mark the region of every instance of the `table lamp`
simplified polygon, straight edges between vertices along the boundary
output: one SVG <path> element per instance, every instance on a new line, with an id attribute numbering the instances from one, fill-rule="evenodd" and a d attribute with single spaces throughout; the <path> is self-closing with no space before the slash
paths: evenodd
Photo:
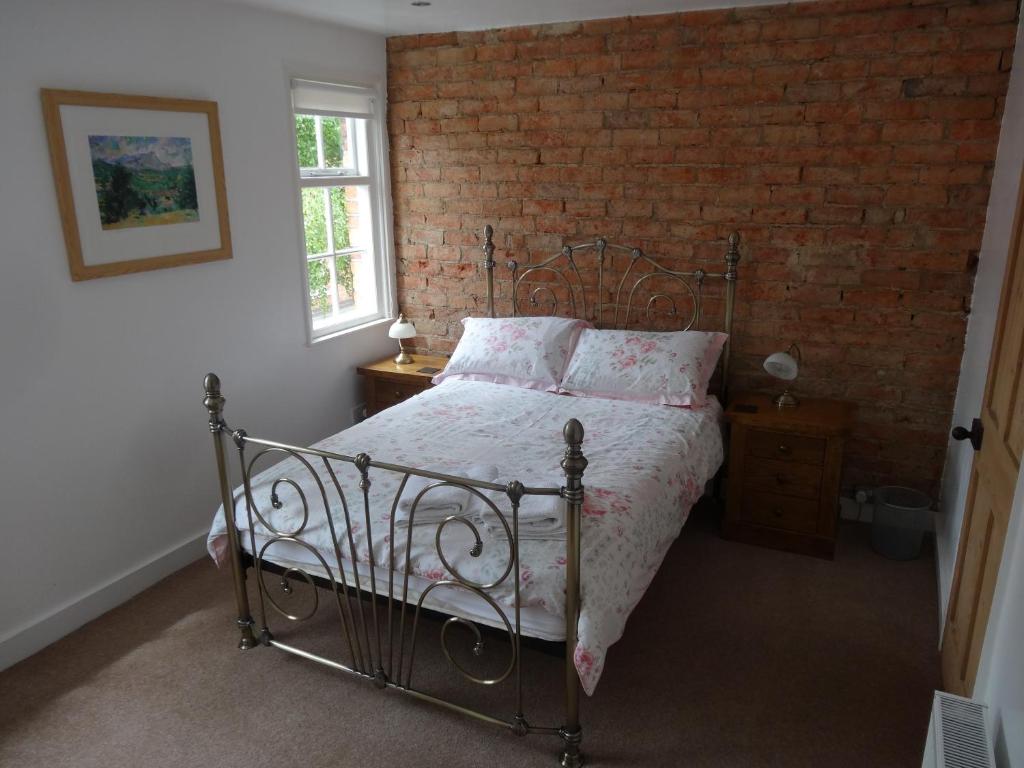
<path id="1" fill-rule="evenodd" d="M 770 355 L 765 359 L 763 366 L 765 370 L 774 377 L 788 383 L 794 381 L 797 377 L 801 360 L 800 350 L 796 343 L 792 343 L 786 352 L 777 352 Z M 799 401 L 790 393 L 787 384 L 781 394 L 773 399 L 773 403 L 777 408 L 798 407 Z"/>
<path id="2" fill-rule="evenodd" d="M 413 362 L 412 358 L 405 350 L 403 344 L 404 339 L 412 338 L 416 336 L 416 330 L 414 325 L 404 317 L 404 313 L 400 313 L 398 319 L 390 327 L 388 333 L 390 338 L 398 339 L 400 350 L 399 354 L 393 359 L 394 363 L 400 365 L 405 365 Z"/>

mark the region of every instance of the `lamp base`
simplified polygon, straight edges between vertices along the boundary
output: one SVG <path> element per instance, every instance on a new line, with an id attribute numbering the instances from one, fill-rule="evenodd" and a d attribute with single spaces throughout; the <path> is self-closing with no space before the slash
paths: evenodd
<path id="1" fill-rule="evenodd" d="M 393 359 L 393 362 L 398 365 L 407 365 L 413 362 L 412 358 L 403 348 L 398 355 Z"/>
<path id="2" fill-rule="evenodd" d="M 773 404 L 778 408 L 796 408 L 799 404 L 799 400 L 786 389 L 784 392 L 773 399 Z"/>

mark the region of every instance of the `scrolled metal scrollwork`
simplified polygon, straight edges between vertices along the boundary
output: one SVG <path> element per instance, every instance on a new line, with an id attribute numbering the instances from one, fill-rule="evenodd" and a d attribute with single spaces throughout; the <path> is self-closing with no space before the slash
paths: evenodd
<path id="1" fill-rule="evenodd" d="M 314 615 L 319 608 L 319 592 L 311 575 L 306 571 L 300 568 L 292 567 L 287 568 L 279 578 L 278 586 L 284 594 L 290 596 L 294 591 L 288 579 L 297 578 L 302 581 L 310 588 L 309 592 L 312 596 L 312 604 L 308 612 L 304 614 L 293 614 L 280 605 L 275 598 L 273 592 L 265 581 L 268 571 L 259 567 L 257 571 L 260 584 L 263 594 L 273 608 L 281 615 L 291 621 L 297 622 L 306 621 Z M 296 539 L 288 537 L 279 537 L 266 542 L 259 552 L 257 559 L 258 566 L 262 566 L 265 551 L 274 544 L 284 541 L 296 543 L 315 553 L 313 548 Z"/>
<path id="2" fill-rule="evenodd" d="M 462 488 L 479 500 L 494 514 L 501 525 L 509 546 L 508 559 L 500 576 L 495 580 L 485 583 L 477 582 L 464 576 L 445 554 L 442 539 L 443 530 L 450 524 L 456 522 L 468 528 L 474 538 L 474 543 L 468 554 L 478 558 L 483 552 L 484 542 L 475 523 L 464 515 L 451 515 L 442 520 L 437 526 L 434 539 L 435 549 L 443 565 L 455 579 L 466 586 L 478 589 L 493 589 L 505 581 L 514 566 L 513 548 L 514 546 L 512 530 L 504 516 L 492 500 L 478 490 L 469 486 L 454 482 L 441 481 L 426 486 L 415 497 L 410 508 L 406 548 L 406 572 L 411 571 L 411 558 L 413 525 L 417 508 L 424 495 L 437 488 L 448 487 Z"/>
<path id="3" fill-rule="evenodd" d="M 301 503 L 302 515 L 298 525 L 292 530 L 280 530 L 266 518 L 260 510 L 253 495 L 251 479 L 254 465 L 264 456 L 274 453 L 279 453 L 295 458 L 309 472 L 322 496 L 325 514 L 329 508 L 325 487 L 310 462 L 294 450 L 275 447 L 269 447 L 257 452 L 244 468 L 243 475 L 243 487 L 248 508 L 258 522 L 274 536 L 297 536 L 303 532 L 308 524 L 310 516 L 309 502 L 304 491 L 295 480 L 285 477 L 275 479 L 271 485 L 270 502 L 272 507 L 279 510 L 284 506 L 278 493 L 279 486 L 286 485 L 296 492 Z"/>
<path id="4" fill-rule="evenodd" d="M 442 541 L 445 529 L 453 524 L 465 527 L 473 537 L 473 545 L 469 552 L 470 556 L 477 557 L 482 553 L 483 541 L 475 521 L 463 515 L 450 515 L 438 524 L 434 536 L 435 550 L 451 578 L 438 580 L 427 586 L 420 595 L 413 618 L 411 646 L 405 680 L 405 685 L 410 685 L 415 656 L 419 615 L 425 599 L 436 588 L 453 588 L 465 590 L 484 600 L 500 620 L 508 635 L 511 651 L 508 665 L 500 675 L 488 678 L 473 675 L 460 664 L 449 646 L 448 633 L 453 626 L 462 625 L 472 632 L 475 639 L 472 652 L 479 657 L 484 651 L 483 637 L 476 623 L 462 617 L 452 616 L 443 625 L 441 635 L 442 651 L 453 668 L 466 679 L 481 685 L 494 685 L 507 679 L 518 667 L 519 651 L 519 594 L 518 549 L 514 529 L 517 525 L 519 503 L 526 490 L 520 481 L 510 481 L 503 490 L 512 504 L 512 526 L 491 498 L 472 487 L 455 482 L 441 481 L 430 485 L 419 492 L 412 502 L 406 548 L 406 576 L 411 569 L 411 528 L 415 511 L 423 496 L 431 490 L 442 487 L 461 487 L 485 505 L 486 510 L 494 515 L 501 524 L 501 532 L 508 543 L 508 558 L 500 575 L 489 581 L 477 581 L 466 576 L 445 553 Z M 496 588 L 508 579 L 514 569 L 516 573 L 514 588 L 516 608 L 514 624 L 488 591 Z M 404 628 L 404 609 L 401 622 Z"/>
<path id="5" fill-rule="evenodd" d="M 531 291 L 529 298 L 529 304 L 534 307 L 540 307 L 540 302 L 537 297 L 544 292 L 548 292 L 549 309 L 548 316 L 554 316 L 557 314 L 558 300 L 553 290 L 548 285 L 542 285 Z"/>
<path id="6" fill-rule="evenodd" d="M 688 320 L 680 330 L 690 330 L 696 322 L 700 306 L 697 294 L 684 278 L 666 271 L 654 271 L 645 273 L 636 279 L 629 293 L 626 304 L 624 319 L 624 327 L 629 328 L 630 314 L 633 307 L 634 297 L 638 289 L 648 280 L 660 278 L 674 280 L 684 288 L 692 302 L 693 310 Z M 660 296 L 668 296 L 661 292 L 652 296 L 652 300 Z M 675 302 L 673 298 L 673 316 L 677 315 Z M 648 308 L 648 319 L 650 319 L 650 302 Z"/>
<path id="7" fill-rule="evenodd" d="M 593 322 L 599 328 L 609 327 L 628 329 L 640 320 L 651 322 L 658 303 L 667 299 L 675 306 L 666 314 L 680 331 L 701 327 L 704 308 L 704 284 L 710 278 L 724 278 L 726 285 L 725 325 L 727 332 L 731 329 L 734 285 L 739 254 L 739 237 L 735 233 L 729 236 L 725 272 L 710 272 L 703 268 L 683 271 L 668 268 L 651 257 L 641 248 L 610 244 L 605 238 L 574 246 L 563 246 L 558 253 L 532 265 L 524 265 L 513 259 L 507 262 L 512 275 L 512 312 L 514 316 L 521 313 L 520 293 L 526 294 L 526 306 L 536 314 L 561 314 L 561 303 L 550 286 L 538 286 L 529 279 L 540 272 L 555 273 L 555 281 L 568 290 L 568 316 Z M 664 290 L 646 297 L 646 312 L 641 306 L 636 313 L 632 311 L 639 291 L 646 281 L 663 277 L 681 285 L 683 294 L 692 305 L 692 312 L 686 312 L 677 299 Z M 612 269 L 616 252 L 628 257 L 624 269 L 618 270 L 617 279 L 606 296 L 606 272 Z M 596 281 L 583 281 L 579 260 L 588 252 L 593 252 Z M 588 291 L 592 292 L 593 317 L 588 314 Z M 606 304 L 613 312 L 610 324 L 605 323 Z M 722 356 L 723 371 L 728 367 L 728 354 Z"/>
<path id="8" fill-rule="evenodd" d="M 249 527 L 251 549 L 257 562 L 257 569 L 262 573 L 262 553 L 271 545 L 284 541 L 292 542 L 314 554 L 331 585 L 353 667 L 357 670 L 366 670 L 369 657 L 367 623 L 363 620 L 360 601 L 359 628 L 363 630 L 363 637 L 359 636 L 349 598 L 349 590 L 326 486 L 302 450 L 278 444 L 266 445 L 247 462 L 244 458 L 244 447 L 249 440 L 243 430 L 238 442 Z M 324 516 L 334 548 L 335 564 L 333 569 L 314 547 L 299 538 L 308 526 L 311 515 L 311 506 L 305 490 L 292 478 L 280 477 L 271 482 L 269 500 L 273 509 L 282 509 L 281 488 L 286 487 L 295 492 L 301 505 L 301 516 L 296 525 L 287 531 L 270 522 L 259 508 L 253 492 L 252 481 L 255 465 L 262 458 L 272 454 L 282 454 L 295 460 L 308 474 L 318 492 Z M 268 600 L 275 611 L 292 620 L 304 620 L 309 616 L 297 617 L 282 608 L 261 575 L 258 581 L 263 633 L 269 633 L 263 601 Z M 328 461 L 324 458 L 325 468 L 335 487 L 344 511 L 346 530 L 351 547 L 353 563 L 357 563 L 347 502 L 345 495 Z M 292 569 L 284 573 L 282 591 L 288 595 L 289 578 L 298 578 L 308 585 L 314 583 L 310 574 L 300 569 Z M 271 538 L 257 551 L 256 528 L 257 521 L 271 534 Z M 320 599 L 315 587 L 313 591 L 315 605 L 310 615 L 315 611 Z M 354 564 L 353 569 L 358 590 L 358 566 Z"/>
<path id="9" fill-rule="evenodd" d="M 475 640 L 472 651 L 477 656 L 483 656 L 484 648 L 481 632 L 474 622 L 458 616 L 450 616 L 442 626 L 441 637 L 442 650 L 446 658 L 456 671 L 466 679 L 479 685 L 492 686 L 502 682 L 508 678 L 517 667 L 518 657 L 517 631 L 496 601 L 482 589 L 454 579 L 434 581 L 424 589 L 417 602 L 414 616 L 408 668 L 404 684 L 410 687 L 415 658 L 417 632 L 420 613 L 427 595 L 435 589 L 448 587 L 462 589 L 472 593 L 484 600 L 501 620 L 509 638 L 510 656 L 508 664 L 499 676 L 488 678 L 478 677 L 467 671 L 456 659 L 448 645 L 447 634 L 450 627 L 456 624 L 470 628 Z"/>
<path id="10" fill-rule="evenodd" d="M 670 302 L 670 307 L 667 313 L 671 316 L 675 317 L 678 313 L 675 299 L 667 294 L 662 293 L 658 293 L 651 296 L 647 303 L 645 314 L 648 321 L 653 320 L 653 314 L 657 300 L 661 299 L 665 299 Z"/>

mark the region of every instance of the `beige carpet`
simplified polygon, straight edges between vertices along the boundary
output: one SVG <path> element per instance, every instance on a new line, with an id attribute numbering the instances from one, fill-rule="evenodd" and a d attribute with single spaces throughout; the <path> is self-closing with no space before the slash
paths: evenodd
<path id="1" fill-rule="evenodd" d="M 687 526 L 612 653 L 597 693 L 583 703 L 584 749 L 592 766 L 858 766 L 919 766 L 933 687 L 938 683 L 935 577 L 932 557 L 906 563 L 887 562 L 869 551 L 867 526 L 845 523 L 834 563 L 727 542 L 716 537 L 706 510 Z M 231 766 L 554 766 L 559 743 L 549 736 L 519 737 L 270 649 L 237 652 L 229 580 L 205 560 L 183 570 L 0 676 L 0 765 L 14 767 Z M 524 655 L 528 694 L 547 703 L 526 711 L 537 724 L 558 717 L 560 662 L 535 650 Z M 443 657 L 434 649 L 438 624 L 425 626 L 414 683 L 445 689 L 449 678 Z M 507 689 L 472 692 L 465 700 L 507 717 L 512 707 Z M 316 645 L 331 641 L 333 627 L 326 614 L 311 627 Z M 500 647 L 493 643 L 484 658 L 500 665 Z"/>

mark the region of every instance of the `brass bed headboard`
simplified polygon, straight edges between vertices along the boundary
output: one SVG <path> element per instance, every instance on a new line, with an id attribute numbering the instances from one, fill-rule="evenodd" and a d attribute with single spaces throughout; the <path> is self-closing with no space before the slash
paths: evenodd
<path id="1" fill-rule="evenodd" d="M 710 280 L 724 280 L 724 317 L 722 329 L 730 336 L 722 352 L 720 390 L 724 395 L 729 367 L 740 237 L 734 232 L 729 235 L 724 272 L 710 272 L 700 268 L 689 271 L 672 270 L 663 266 L 638 248 L 612 244 L 602 238 L 590 243 L 569 246 L 535 264 L 520 265 L 514 258 L 505 263 L 512 274 L 507 297 L 513 318 L 521 313 L 520 291 L 529 291 L 526 300 L 530 307 L 545 311 L 528 313 L 566 316 L 590 321 L 595 327 L 629 329 L 642 319 L 646 330 L 699 330 L 705 313 L 705 283 Z M 487 283 L 487 315 L 495 318 L 494 251 L 493 226 L 484 227 L 484 266 Z M 613 273 L 615 254 L 628 254 L 628 262 L 616 281 Z M 690 312 L 680 313 L 679 298 L 689 303 Z M 593 264 L 581 264 L 581 257 L 593 257 Z M 659 283 L 667 288 L 655 289 Z"/>

